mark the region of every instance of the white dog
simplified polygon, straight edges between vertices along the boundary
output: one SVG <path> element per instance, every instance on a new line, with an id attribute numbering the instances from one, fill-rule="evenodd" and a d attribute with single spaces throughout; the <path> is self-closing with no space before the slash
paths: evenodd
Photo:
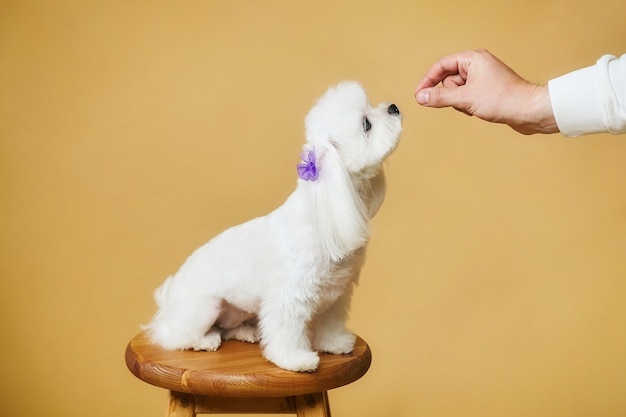
<path id="1" fill-rule="evenodd" d="M 306 116 L 306 143 L 298 171 L 300 177 L 295 190 L 281 206 L 269 214 L 228 229 L 195 251 L 174 276 L 169 277 L 154 293 L 158 309 L 150 324 L 144 327 L 152 342 L 166 349 L 217 350 L 223 338 L 261 343 L 264 356 L 279 367 L 294 371 L 314 371 L 320 361 L 316 351 L 338 354 L 351 353 L 356 338 L 345 326 L 350 298 L 364 260 L 366 244 L 369 236 L 368 222 L 377 212 L 384 198 L 385 184 L 382 162 L 397 146 L 402 127 L 400 112 L 394 104 L 382 104 L 372 109 L 362 87 L 357 82 L 343 82 L 328 90 Z"/>

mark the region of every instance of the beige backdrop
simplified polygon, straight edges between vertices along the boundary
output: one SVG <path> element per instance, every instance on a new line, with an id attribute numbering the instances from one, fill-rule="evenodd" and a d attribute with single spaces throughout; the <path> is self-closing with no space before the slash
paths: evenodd
<path id="1" fill-rule="evenodd" d="M 558 135 L 526 137 L 450 110 L 423 109 L 414 102 L 413 89 L 428 67 L 441 56 L 470 48 L 487 47 L 525 77 L 540 82 L 594 62 L 601 54 L 626 52 L 625 1 L 572 2 L 565 0 L 325 2 L 263 1 L 3 1 L 0 5 L 0 306 L 1 416 L 160 416 L 165 408 L 165 392 L 136 380 L 125 368 L 123 353 L 126 343 L 155 312 L 151 293 L 195 248 L 223 229 L 278 207 L 294 187 L 303 137 L 303 118 L 316 98 L 341 79 L 357 79 L 365 85 L 373 102 L 394 101 L 404 113 L 405 129 L 400 146 L 388 163 L 389 193 L 375 222 L 369 257 L 353 304 L 351 327 L 370 343 L 375 360 L 363 380 L 330 393 L 334 416 L 482 416 L 625 416 L 626 408 L 626 137 L 599 135 L 569 140 Z"/>

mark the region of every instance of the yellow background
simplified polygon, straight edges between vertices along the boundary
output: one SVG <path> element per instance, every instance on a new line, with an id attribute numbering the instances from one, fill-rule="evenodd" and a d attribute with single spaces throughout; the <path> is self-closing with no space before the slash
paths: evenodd
<path id="1" fill-rule="evenodd" d="M 526 78 L 542 83 L 570 70 L 593 64 L 600 55 L 626 53 L 626 4 L 623 0 L 571 1 L 566 0 L 317 2 L 275 1 L 4 1 L 0 5 L 0 352 L 1 416 L 162 416 L 166 392 L 136 380 L 124 366 L 125 343 L 154 312 L 152 292 L 198 246 L 227 227 L 271 211 L 294 189 L 306 111 L 328 86 L 344 79 L 359 79 L 368 90 L 372 102 L 394 101 L 403 112 L 405 129 L 400 146 L 388 163 L 388 198 L 375 221 L 368 259 L 352 307 L 351 327 L 369 342 L 375 359 L 364 379 L 330 393 L 334 416 L 592 416 L 626 416 L 626 137 L 598 135 L 568 140 L 559 135 L 527 137 L 451 110 L 424 109 L 414 102 L 413 89 L 429 66 L 445 54 L 486 46 Z"/>

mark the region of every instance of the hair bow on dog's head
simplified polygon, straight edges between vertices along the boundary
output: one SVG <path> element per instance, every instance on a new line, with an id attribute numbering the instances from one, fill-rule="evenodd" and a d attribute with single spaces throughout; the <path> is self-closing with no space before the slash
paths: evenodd
<path id="1" fill-rule="evenodd" d="M 317 181 L 319 173 L 319 169 L 316 163 L 316 159 L 315 150 L 311 149 L 308 153 L 302 153 L 301 156 L 303 163 L 297 165 L 298 174 L 300 178 L 306 181 Z"/>

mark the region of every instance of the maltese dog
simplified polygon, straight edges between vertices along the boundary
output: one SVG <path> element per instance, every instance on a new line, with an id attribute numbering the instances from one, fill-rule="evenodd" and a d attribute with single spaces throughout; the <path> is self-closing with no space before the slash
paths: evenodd
<path id="1" fill-rule="evenodd" d="M 270 213 L 226 230 L 195 251 L 175 274 L 167 279 L 154 293 L 158 309 L 151 322 L 144 327 L 151 342 L 169 350 L 184 349 L 215 351 L 223 340 L 234 339 L 250 342 L 260 342 L 264 357 L 283 369 L 302 372 L 316 370 L 319 362 L 318 352 L 346 354 L 353 350 L 355 336 L 345 327 L 351 295 L 363 264 L 369 233 L 368 222 L 376 214 L 384 199 L 385 181 L 382 164 L 397 146 L 402 129 L 400 112 L 395 104 L 382 104 L 371 108 L 363 88 L 357 82 L 343 82 L 325 92 L 305 118 L 307 142 L 304 146 L 301 163 L 297 165 L 298 178 L 296 189 L 279 208 Z"/>

